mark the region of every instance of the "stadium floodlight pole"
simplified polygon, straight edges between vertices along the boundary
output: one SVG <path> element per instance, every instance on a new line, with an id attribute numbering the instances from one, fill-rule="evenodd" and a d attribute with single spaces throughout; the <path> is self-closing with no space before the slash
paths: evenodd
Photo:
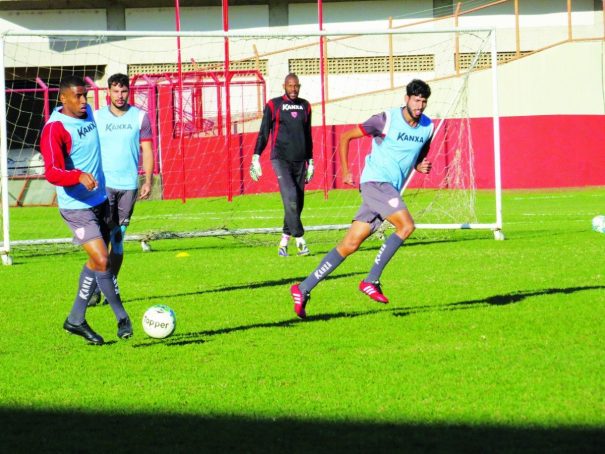
<path id="1" fill-rule="evenodd" d="M 325 105 L 326 99 L 325 76 L 326 78 L 325 69 L 325 63 L 324 46 L 326 39 L 324 35 L 321 35 L 319 40 L 320 66 L 321 105 L 322 119 L 322 153 L 324 164 L 323 187 L 324 185 L 324 198 L 328 199 L 328 165 L 327 152 L 326 129 L 326 112 Z M 323 32 L 323 0 L 318 0 L 318 21 L 319 31 Z"/>
<path id="2" fill-rule="evenodd" d="M 227 152 L 227 170 L 228 192 L 228 201 L 232 201 L 233 197 L 232 182 L 232 173 L 231 166 L 232 162 L 231 141 L 231 116 L 230 93 L 230 79 L 229 64 L 230 60 L 229 47 L 229 38 L 227 34 L 229 31 L 229 26 L 228 11 L 229 7 L 228 0 L 222 0 L 222 12 L 223 30 L 226 34 L 224 38 L 224 73 L 225 95 L 225 145 Z"/>
<path id="3" fill-rule="evenodd" d="M 177 66 L 179 98 L 179 109 L 180 127 L 178 143 L 179 152 L 181 156 L 182 188 L 182 195 L 181 199 L 183 203 L 186 201 L 186 178 L 185 171 L 186 173 L 185 159 L 183 147 L 183 139 L 185 126 L 184 121 L 183 90 L 182 58 L 181 45 L 181 35 L 177 34 L 176 40 L 177 44 Z M 181 33 L 180 12 L 180 5 L 179 0 L 175 0 L 175 10 L 176 32 Z"/>
<path id="4" fill-rule="evenodd" d="M 2 207 L 2 226 L 3 230 L 2 237 L 2 245 L 0 248 L 0 253 L 3 265 L 11 265 L 12 261 L 10 255 L 9 220 L 9 206 L 8 183 L 8 160 L 6 112 L 6 89 L 4 58 L 4 38 L 0 36 L 0 133 L 0 178 L 1 182 L 0 193 L 0 200 Z"/>

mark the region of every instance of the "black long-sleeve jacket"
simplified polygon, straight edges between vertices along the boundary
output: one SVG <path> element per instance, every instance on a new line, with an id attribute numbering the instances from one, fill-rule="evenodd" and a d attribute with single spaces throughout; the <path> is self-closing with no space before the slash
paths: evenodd
<path id="1" fill-rule="evenodd" d="M 309 102 L 301 98 L 294 100 L 289 99 L 286 95 L 272 99 L 266 104 L 256 144 L 254 153 L 260 155 L 270 141 L 271 159 L 279 159 L 287 161 L 303 161 L 311 159 L 313 147 L 311 133 L 311 106 Z"/>

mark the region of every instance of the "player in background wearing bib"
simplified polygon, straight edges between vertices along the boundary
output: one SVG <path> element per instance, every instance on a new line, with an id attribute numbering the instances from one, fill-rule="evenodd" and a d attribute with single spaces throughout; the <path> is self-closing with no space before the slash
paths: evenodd
<path id="1" fill-rule="evenodd" d="M 146 112 L 128 103 L 129 93 L 129 80 L 127 75 L 117 73 L 108 78 L 108 88 L 110 104 L 96 111 L 94 115 L 98 127 L 101 146 L 101 153 L 111 217 L 115 225 L 110 234 L 110 265 L 113 272 L 117 277 L 122 265 L 124 254 L 123 244 L 126 230 L 129 224 L 138 195 L 138 199 L 148 199 L 151 194 L 154 162 L 152 146 L 152 133 L 150 120 Z M 142 153 L 144 180 L 139 191 L 139 157 Z M 100 295 L 97 291 L 89 303 L 92 307 L 100 302 Z"/>
<path id="2" fill-rule="evenodd" d="M 309 300 L 311 290 L 339 266 L 348 256 L 357 251 L 361 244 L 387 219 L 397 230 L 388 237 L 378 252 L 369 274 L 359 283 L 359 290 L 375 301 L 385 304 L 389 301 L 382 291 L 379 279 L 386 265 L 415 229 L 414 221 L 399 193 L 412 170 L 427 174 L 431 171 L 431 163 L 426 159 L 434 131 L 433 122 L 423 114 L 431 93 L 430 88 L 425 82 L 415 79 L 406 86 L 405 106 L 389 110 L 373 116 L 355 128 L 346 131 L 340 136 L 339 149 L 343 182 L 351 186 L 355 184 L 348 166 L 349 141 L 365 136 L 373 136 L 371 152 L 366 158 L 360 181 L 362 204 L 343 240 L 324 257 L 316 269 L 302 283 L 293 285 L 290 290 L 294 303 L 294 310 L 299 318 L 306 318 L 305 307 Z"/>
<path id="3" fill-rule="evenodd" d="M 110 230 L 105 182 L 101 160 L 99 137 L 92 111 L 87 102 L 87 92 L 85 83 L 79 76 L 69 76 L 60 82 L 59 99 L 62 105 L 54 110 L 42 131 L 40 145 L 45 165 L 45 178 L 56 187 L 57 198 L 60 214 L 74 234 L 74 241 L 82 246 L 88 255 L 88 259 L 81 271 L 76 297 L 70 313 L 64 323 L 64 330 L 83 337 L 91 344 L 102 345 L 105 340 L 89 326 L 85 317 L 89 299 L 98 286 L 108 301 L 118 321 L 118 338 L 129 338 L 133 334 L 131 322 L 122 304 L 116 278 L 109 267 L 109 257 L 107 245 Z"/>
<path id="4" fill-rule="evenodd" d="M 311 130 L 311 106 L 308 101 L 298 97 L 300 86 L 298 77 L 292 73 L 286 76 L 283 86 L 285 94 L 271 100 L 266 104 L 250 168 L 250 174 L 253 181 L 258 181 L 262 175 L 259 157 L 269 142 L 270 146 L 270 156 L 272 168 L 277 177 L 284 209 L 283 233 L 278 248 L 278 255 L 284 257 L 288 256 L 287 246 L 290 238 L 294 236 L 298 255 L 303 256 L 310 253 L 303 236 L 304 230 L 301 220 L 301 215 L 304 205 L 304 194 L 305 184 L 310 182 L 314 173 Z"/>

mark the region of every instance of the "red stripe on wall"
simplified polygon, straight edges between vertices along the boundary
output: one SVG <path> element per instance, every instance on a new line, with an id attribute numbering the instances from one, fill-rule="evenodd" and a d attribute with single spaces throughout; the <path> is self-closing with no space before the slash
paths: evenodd
<path id="1" fill-rule="evenodd" d="M 500 122 L 501 140 L 502 183 L 504 189 L 556 188 L 590 186 L 605 186 L 605 115 L 557 115 L 547 116 L 503 117 Z M 186 184 L 186 198 L 227 196 L 227 168 L 231 166 L 236 194 L 246 194 L 279 191 L 269 160 L 269 149 L 260 157 L 264 174 L 259 182 L 253 182 L 247 174 L 256 139 L 256 132 L 236 135 L 232 141 L 232 162 L 228 162 L 222 137 L 186 137 L 183 141 L 183 156 L 177 148 L 178 140 L 171 131 L 172 119 L 165 119 L 161 126 L 163 198 L 181 198 L 184 177 Z M 494 188 L 492 118 L 472 118 L 470 122 L 474 154 L 476 184 L 479 189 Z M 342 188 L 338 151 L 338 138 L 343 131 L 356 125 L 327 126 L 327 161 L 317 144 L 321 144 L 321 128 L 313 128 L 316 175 L 323 175 L 323 168 L 327 166 L 328 188 Z M 358 181 L 365 157 L 371 146 L 371 139 L 365 137 L 350 143 L 349 166 Z M 434 160 L 434 172 L 432 177 L 417 176 L 412 185 L 436 186 L 439 172 L 454 151 L 448 149 L 444 155 Z M 459 120 L 447 120 L 448 134 L 455 136 L 460 126 Z M 317 177 L 307 188 L 323 189 L 323 182 Z M 185 172 L 180 171 L 180 159 L 185 159 Z M 446 134 L 445 127 L 440 134 Z"/>

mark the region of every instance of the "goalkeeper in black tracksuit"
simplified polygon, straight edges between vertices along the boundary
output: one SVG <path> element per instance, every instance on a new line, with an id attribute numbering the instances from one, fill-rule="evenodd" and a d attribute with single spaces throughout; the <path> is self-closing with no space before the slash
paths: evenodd
<path id="1" fill-rule="evenodd" d="M 288 256 L 288 243 L 291 236 L 295 238 L 298 255 L 309 255 L 309 250 L 303 237 L 304 229 L 300 218 L 304 204 L 304 186 L 312 179 L 314 171 L 311 130 L 311 107 L 308 101 L 298 97 L 300 86 L 298 77 L 292 73 L 286 76 L 283 87 L 286 93 L 282 96 L 272 99 L 266 104 L 250 168 L 250 175 L 255 182 L 263 175 L 259 159 L 268 142 L 270 145 L 271 153 L 270 157 L 272 166 L 277 176 L 285 213 L 282 237 L 278 249 L 278 256 Z"/>

